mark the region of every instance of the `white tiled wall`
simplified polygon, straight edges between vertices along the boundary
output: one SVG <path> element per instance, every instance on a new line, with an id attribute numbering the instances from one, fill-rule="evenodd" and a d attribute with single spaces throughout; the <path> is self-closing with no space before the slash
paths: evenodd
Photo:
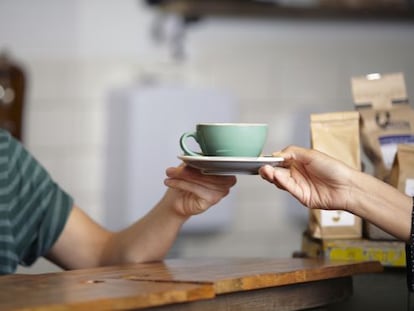
<path id="1" fill-rule="evenodd" d="M 269 122 L 270 130 L 266 151 L 270 152 L 292 143 L 308 146 L 308 117 L 311 112 L 353 110 L 349 80 L 350 76 L 374 72 L 405 72 L 410 97 L 414 99 L 414 24 L 393 22 L 369 22 L 231 19 L 207 19 L 189 29 L 185 43 L 187 57 L 179 63 L 170 58 L 167 45 L 156 45 L 149 37 L 153 14 L 133 0 L 78 1 L 44 0 L 34 2 L 26 0 L 2 0 L 0 4 L 0 47 L 5 47 L 26 65 L 30 81 L 27 100 L 26 145 L 49 170 L 58 182 L 74 196 L 79 204 L 99 222 L 102 216 L 103 179 L 105 166 L 103 152 L 105 145 L 106 96 L 109 89 L 135 82 L 141 76 L 150 74 L 160 81 L 179 80 L 190 85 L 226 88 L 238 99 L 242 111 L 241 122 Z M 211 236 L 181 237 L 176 246 L 177 255 L 185 256 L 262 256 L 271 255 L 285 257 L 300 248 L 300 236 L 306 225 L 307 211 L 288 196 L 254 176 L 241 176 L 238 183 L 239 193 L 237 212 L 233 225 L 228 232 Z"/>

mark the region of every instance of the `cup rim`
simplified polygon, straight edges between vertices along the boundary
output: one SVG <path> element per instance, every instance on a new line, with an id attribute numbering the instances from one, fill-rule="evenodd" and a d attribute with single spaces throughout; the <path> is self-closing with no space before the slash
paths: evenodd
<path id="1" fill-rule="evenodd" d="M 211 123 L 206 122 L 202 123 L 197 123 L 197 126 L 202 125 L 206 125 L 211 126 L 209 125 L 220 126 L 268 126 L 268 124 L 266 123 L 236 123 L 226 122 L 220 123 L 222 122 Z"/>

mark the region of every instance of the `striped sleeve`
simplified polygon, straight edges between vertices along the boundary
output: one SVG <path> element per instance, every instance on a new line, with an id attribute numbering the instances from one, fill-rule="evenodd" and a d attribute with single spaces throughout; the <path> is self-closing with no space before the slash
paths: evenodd
<path id="1" fill-rule="evenodd" d="M 38 258 L 46 254 L 62 232 L 73 203 L 72 198 L 57 185 L 42 166 L 26 151 L 24 147 L 7 133 L 1 130 L 0 135 L 0 274 L 13 273 L 16 269 L 18 264 L 31 265 Z"/>

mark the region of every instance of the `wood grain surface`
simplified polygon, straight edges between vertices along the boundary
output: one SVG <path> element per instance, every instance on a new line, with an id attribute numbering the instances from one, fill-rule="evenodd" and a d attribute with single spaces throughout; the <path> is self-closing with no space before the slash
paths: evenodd
<path id="1" fill-rule="evenodd" d="M 261 288 L 278 286 L 354 275 L 364 273 L 380 272 L 384 269 L 379 262 L 373 261 L 361 262 L 339 261 L 330 261 L 322 259 L 313 259 L 291 258 L 286 259 L 252 258 L 193 258 L 191 259 L 174 259 L 156 264 L 144 264 L 140 266 L 144 272 L 135 271 L 127 273 L 123 276 L 129 279 L 198 282 L 206 282 L 214 284 L 215 292 L 219 294 Z"/>
<path id="2" fill-rule="evenodd" d="M 207 284 L 176 283 L 168 282 L 134 281 L 121 278 L 92 280 L 87 277 L 78 279 L 63 274 L 59 275 L 55 274 L 42 276 L 30 275 L 15 278 L 9 277 L 0 277 L 0 310 L 118 310 L 135 309 L 211 298 L 215 296 L 212 286 Z"/>
<path id="3" fill-rule="evenodd" d="M 225 303 L 237 304 L 246 298 L 261 301 L 263 294 L 274 301 L 278 297 L 279 304 L 291 301 L 283 298 L 293 296 L 303 297 L 302 306 L 310 305 L 311 297 L 322 297 L 328 293 L 332 299 L 320 300 L 316 305 L 326 303 L 330 300 L 342 298 L 350 295 L 352 286 L 351 277 L 356 274 L 380 272 L 383 268 L 379 262 L 337 262 L 315 259 L 290 258 L 286 259 L 252 258 L 192 258 L 190 259 L 176 259 L 144 264 L 135 264 L 34 275 L 12 275 L 0 277 L 0 310 L 119 310 L 163 306 L 186 302 L 198 302 L 207 299 L 203 305 L 213 308 L 210 304 Z M 345 287 L 337 293 L 329 292 L 333 287 L 329 284 L 336 283 Z M 276 291 L 286 294 L 275 295 Z M 305 293 L 310 293 L 306 301 Z M 273 296 L 268 294 L 273 290 Z M 286 295 L 288 288 L 290 294 Z M 314 293 L 315 289 L 319 296 Z"/>

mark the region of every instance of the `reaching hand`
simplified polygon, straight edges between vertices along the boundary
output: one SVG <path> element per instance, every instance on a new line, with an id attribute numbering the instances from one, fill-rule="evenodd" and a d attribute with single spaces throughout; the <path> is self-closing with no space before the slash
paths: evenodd
<path id="1" fill-rule="evenodd" d="M 352 175 L 355 170 L 343 163 L 327 155 L 315 150 L 302 148 L 295 146 L 291 146 L 273 155 L 285 158 L 283 166 L 279 167 L 264 166 L 258 171 L 262 178 L 274 184 L 279 188 L 289 192 L 304 205 L 310 208 L 326 209 L 330 209 L 334 210 L 347 208 L 350 192 L 352 185 Z"/>
<path id="2" fill-rule="evenodd" d="M 169 168 L 165 171 L 168 177 L 164 183 L 170 188 L 167 194 L 173 205 L 174 210 L 180 215 L 185 216 L 195 215 L 203 212 L 213 205 L 217 203 L 230 192 L 230 188 L 236 183 L 236 178 L 233 176 L 225 176 L 203 175 L 200 171 L 184 165 L 180 165 L 182 166 Z"/>

